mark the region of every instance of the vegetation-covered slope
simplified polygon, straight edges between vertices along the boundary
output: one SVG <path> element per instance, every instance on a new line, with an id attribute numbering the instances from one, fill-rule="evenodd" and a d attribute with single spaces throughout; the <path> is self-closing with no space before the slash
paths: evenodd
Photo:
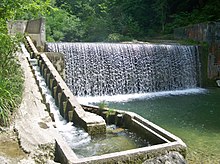
<path id="1" fill-rule="evenodd" d="M 14 110 L 17 108 L 21 101 L 22 96 L 23 80 L 22 72 L 18 61 L 16 57 L 16 51 L 18 50 L 21 37 L 15 36 L 9 36 L 7 29 L 7 20 L 26 17 L 24 16 L 32 14 L 43 13 L 47 10 L 41 8 L 43 3 L 39 3 L 39 7 L 35 1 L 30 2 L 29 0 L 1 0 L 0 5 L 0 125 L 8 126 L 10 122 L 10 117 Z"/>
<path id="2" fill-rule="evenodd" d="M 150 37 L 155 37 L 166 34 L 172 33 L 174 28 L 191 24 L 207 21 L 215 21 L 220 19 L 220 5 L 219 0 L 154 0 L 96 0 L 1 0 L 0 3 L 0 117 L 1 123 L 8 125 L 8 117 L 15 107 L 20 101 L 22 89 L 22 80 L 21 71 L 17 63 L 15 53 L 18 47 L 17 45 L 19 41 L 17 37 L 12 37 L 8 35 L 6 26 L 8 20 L 23 19 L 32 19 L 44 16 L 47 22 L 47 41 L 94 41 L 126 41 L 135 39 L 144 40 Z"/>
<path id="3" fill-rule="evenodd" d="M 134 39 L 143 40 L 149 37 L 155 37 L 159 35 L 172 33 L 174 28 L 187 25 L 208 21 L 215 21 L 220 19 L 220 4 L 218 0 L 187 0 L 183 1 L 179 0 L 119 0 L 65 0 L 55 0 L 54 5 L 59 9 L 50 13 L 47 17 L 47 33 L 48 40 L 53 41 L 109 41 L 130 40 Z"/>

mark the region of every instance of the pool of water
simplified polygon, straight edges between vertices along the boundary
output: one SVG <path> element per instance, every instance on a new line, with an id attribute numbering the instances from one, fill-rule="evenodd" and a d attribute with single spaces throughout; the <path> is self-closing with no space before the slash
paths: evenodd
<path id="1" fill-rule="evenodd" d="M 114 125 L 111 125 L 107 126 L 107 131 L 106 135 L 99 135 L 92 137 L 91 142 L 88 143 L 77 147 L 76 145 L 73 149 L 76 154 L 79 158 L 94 156 L 117 152 L 144 147 L 152 145 L 148 142 L 148 141 L 141 138 L 136 135 L 136 134 L 132 132 L 127 129 L 119 128 Z"/>
<path id="2" fill-rule="evenodd" d="M 60 115 L 59 110 L 55 103 L 55 101 L 51 95 L 51 93 L 46 84 L 44 78 L 40 74 L 39 68 L 36 64 L 36 60 L 31 60 L 32 66 L 35 71 L 35 75 L 38 81 L 46 101 L 50 107 L 50 113 L 54 113 L 53 114 L 55 121 L 56 127 L 59 132 L 77 156 L 79 158 L 89 157 L 93 156 L 100 155 L 117 152 L 149 146 L 152 144 L 146 140 L 141 138 L 134 133 L 129 131 L 128 129 L 119 128 L 114 125 L 107 126 L 107 132 L 105 135 L 95 136 L 91 136 L 81 128 L 76 126 L 71 122 L 67 123 L 67 121 Z M 1 143 L 0 145 L 0 151 L 1 149 Z"/>
<path id="3" fill-rule="evenodd" d="M 134 99 L 129 101 L 119 102 L 107 102 L 110 108 L 120 109 L 134 112 L 153 122 L 171 132 L 182 139 L 186 143 L 188 147 L 187 158 L 188 163 L 220 163 L 220 96 L 220 88 L 215 88 L 213 89 L 208 89 L 200 93 L 184 94 L 169 94 L 161 96 L 151 97 L 152 98 L 147 97 L 139 99 Z"/>

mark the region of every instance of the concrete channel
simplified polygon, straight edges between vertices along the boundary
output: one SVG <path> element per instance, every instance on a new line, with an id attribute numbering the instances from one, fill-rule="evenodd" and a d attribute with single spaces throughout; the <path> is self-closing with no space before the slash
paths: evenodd
<path id="1" fill-rule="evenodd" d="M 177 152 L 184 157 L 186 156 L 186 146 L 184 142 L 179 138 L 158 126 L 136 114 L 132 112 L 128 112 L 116 110 L 112 113 L 113 123 L 120 127 L 126 128 L 138 134 L 141 138 L 149 140 L 152 144 L 151 146 L 134 149 L 102 155 L 83 158 L 78 158 L 77 156 L 67 143 L 59 137 L 56 138 L 56 145 L 55 162 L 76 164 L 87 163 L 142 163 L 147 160 L 171 153 L 172 152 Z M 106 134 L 106 122 L 108 122 L 106 115 L 110 111 L 107 109 L 101 109 L 95 106 L 80 105 L 77 101 L 75 97 L 69 89 L 66 84 L 45 54 L 43 53 L 39 53 L 32 41 L 27 35 L 25 44 L 27 49 L 31 55 L 31 57 L 37 59 L 41 74 L 45 79 L 47 85 L 51 91 L 56 103 L 59 108 L 60 114 L 68 121 L 73 122 L 77 125 L 81 127 L 91 135 L 102 134 Z"/>

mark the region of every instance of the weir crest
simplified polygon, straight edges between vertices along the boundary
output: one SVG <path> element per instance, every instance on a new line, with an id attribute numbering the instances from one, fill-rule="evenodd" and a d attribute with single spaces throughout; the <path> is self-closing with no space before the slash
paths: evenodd
<path id="1" fill-rule="evenodd" d="M 47 51 L 63 53 L 65 60 L 66 82 L 74 95 L 81 96 L 99 96 L 108 95 L 127 94 L 140 93 L 164 91 L 188 89 L 198 87 L 200 80 L 199 76 L 200 68 L 198 47 L 194 46 L 176 45 L 137 44 L 105 43 L 47 43 Z"/>

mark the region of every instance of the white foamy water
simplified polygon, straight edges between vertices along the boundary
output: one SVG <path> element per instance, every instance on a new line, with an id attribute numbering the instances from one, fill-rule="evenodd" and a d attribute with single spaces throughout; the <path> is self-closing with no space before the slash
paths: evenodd
<path id="1" fill-rule="evenodd" d="M 206 89 L 200 88 L 194 88 L 190 89 L 180 90 L 171 91 L 153 92 L 150 93 L 134 94 L 116 95 L 112 96 L 104 96 L 86 97 L 77 97 L 77 99 L 80 103 L 81 104 L 86 104 L 84 105 L 91 103 L 96 103 L 104 101 L 111 102 L 125 102 L 130 101 L 136 99 L 151 99 L 164 96 L 170 96 L 181 95 L 198 94 L 206 93 L 207 91 Z"/>
<path id="2" fill-rule="evenodd" d="M 69 146 L 73 149 L 79 148 L 88 144 L 91 142 L 91 138 L 88 133 L 83 130 L 83 129 L 73 126 L 73 124 L 72 122 L 68 122 L 61 116 L 59 112 L 59 108 L 56 106 L 54 98 L 51 95 L 51 93 L 47 86 L 43 77 L 41 76 L 40 71 L 35 59 L 30 59 L 30 55 L 23 44 L 21 44 L 22 51 L 29 60 L 32 65 L 35 72 L 36 79 L 39 81 L 39 85 L 42 90 L 42 94 L 47 95 L 45 96 L 46 100 L 46 103 L 49 103 L 50 107 L 50 113 L 53 113 L 56 127 L 59 132 L 63 137 L 65 141 L 69 144 Z"/>
<path id="3" fill-rule="evenodd" d="M 37 78 L 40 82 L 39 84 L 42 89 L 42 93 L 46 95 L 46 102 L 50 104 L 50 112 L 53 113 L 56 125 L 56 126 L 58 130 L 69 145 L 72 149 L 80 147 L 89 143 L 90 143 L 91 139 L 91 138 L 88 133 L 84 131 L 84 130 L 74 126 L 72 122 L 68 122 L 60 115 L 59 108 L 56 106 L 55 101 L 51 95 L 51 93 L 49 89 L 47 87 L 43 77 L 40 74 L 38 70 L 40 68 L 36 67 L 35 67 L 33 68 L 36 69 L 35 75 L 36 73 Z"/>
<path id="4" fill-rule="evenodd" d="M 200 82 L 200 71 L 199 52 L 197 46 L 173 45 L 140 44 L 100 43 L 47 43 L 47 50 L 53 52 L 59 52 L 64 54 L 66 82 L 73 94 L 80 97 L 87 96 L 99 96 L 110 95 L 127 94 L 146 93 L 186 89 L 198 87 Z"/>

